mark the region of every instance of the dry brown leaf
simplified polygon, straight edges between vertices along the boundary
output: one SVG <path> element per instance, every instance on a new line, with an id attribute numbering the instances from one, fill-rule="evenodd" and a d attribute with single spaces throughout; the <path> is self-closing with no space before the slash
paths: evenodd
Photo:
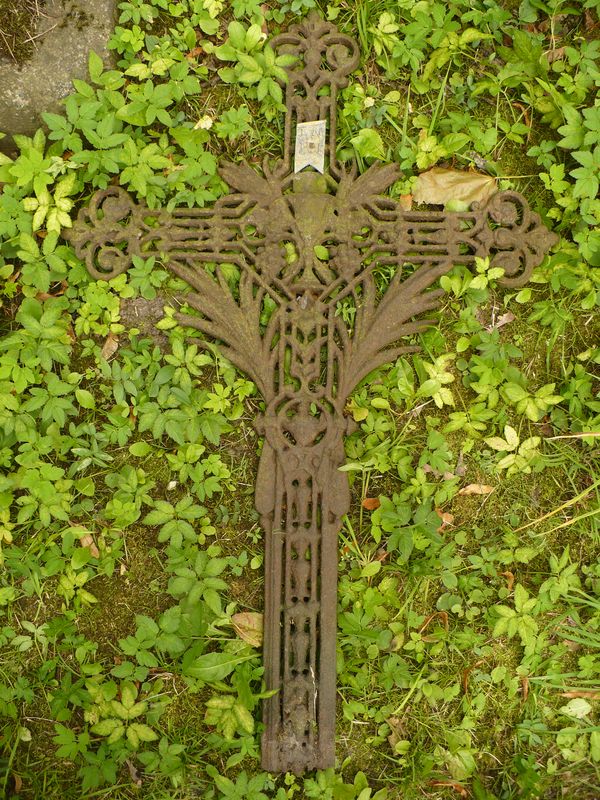
<path id="1" fill-rule="evenodd" d="M 585 23 L 585 30 L 588 35 L 597 28 L 599 24 L 597 19 L 595 19 L 594 14 L 591 9 L 586 10 L 584 15 Z"/>
<path id="2" fill-rule="evenodd" d="M 511 592 L 514 584 L 515 578 L 514 574 L 510 571 L 500 572 L 499 574 L 507 579 L 507 588 L 509 592 Z"/>
<path id="3" fill-rule="evenodd" d="M 518 102 L 513 102 L 513 105 L 520 110 L 523 116 L 524 124 L 529 128 L 531 128 L 531 121 L 528 107 Z M 528 136 L 529 139 L 529 133 Z"/>
<path id="4" fill-rule="evenodd" d="M 118 337 L 111 333 L 109 334 L 103 346 L 101 353 L 102 357 L 107 360 L 117 351 L 119 346 L 119 342 Z"/>
<path id="5" fill-rule="evenodd" d="M 441 509 L 436 508 L 435 510 L 437 514 L 442 522 L 441 526 L 437 529 L 437 533 L 443 531 L 445 527 L 452 525 L 454 521 L 454 515 L 448 512 L 442 512 Z"/>
<path id="6" fill-rule="evenodd" d="M 426 172 L 419 175 L 413 189 L 413 198 L 416 203 L 443 205 L 451 201 L 462 201 L 466 203 L 484 202 L 497 192 L 496 181 L 493 177 L 479 173 L 467 171 L 461 171 L 434 167 Z"/>
<path id="7" fill-rule="evenodd" d="M 132 781 L 134 785 L 138 788 L 142 786 L 142 780 L 138 771 L 132 761 L 126 758 L 126 764 Z"/>
<path id="8" fill-rule="evenodd" d="M 53 293 L 45 292 L 38 292 L 36 295 L 36 299 L 43 301 L 54 297 L 58 297 L 63 295 L 67 287 L 66 281 L 62 281 L 60 289 Z"/>
<path id="9" fill-rule="evenodd" d="M 469 484 L 459 490 L 458 494 L 463 496 L 474 495 L 487 495 L 494 491 L 494 487 L 484 484 Z"/>
<path id="10" fill-rule="evenodd" d="M 375 510 L 380 507 L 380 501 L 378 498 L 374 498 L 366 497 L 362 502 L 362 506 L 367 510 L 371 511 Z"/>
<path id="11" fill-rule="evenodd" d="M 413 195 L 409 194 L 404 195 L 400 195 L 398 199 L 398 203 L 402 211 L 411 211 L 413 206 Z"/>
<path id="12" fill-rule="evenodd" d="M 430 614 L 424 621 L 421 625 L 419 629 L 419 633 L 423 633 L 423 632 L 429 625 L 432 620 L 436 618 L 440 619 L 447 632 L 449 629 L 448 614 L 444 611 L 437 611 Z"/>
<path id="13" fill-rule="evenodd" d="M 232 616 L 231 620 L 234 629 L 240 638 L 251 646 L 257 648 L 262 646 L 263 636 L 263 614 L 256 612 L 241 612 Z"/>
<path id="14" fill-rule="evenodd" d="M 445 787 L 450 788 L 457 792 L 460 796 L 465 798 L 468 797 L 468 792 L 465 787 L 461 784 L 455 781 L 451 780 L 430 780 L 427 784 L 433 787 Z"/>
<path id="15" fill-rule="evenodd" d="M 545 56 L 548 63 L 553 63 L 554 61 L 564 59 L 565 55 L 565 46 L 553 49 L 546 51 Z"/>
<path id="16" fill-rule="evenodd" d="M 487 326 L 486 329 L 487 331 L 491 331 L 495 329 L 498 329 L 514 321 L 516 316 L 511 312 L 509 311 L 504 314 L 500 316 L 497 320 L 492 322 L 491 325 Z"/>
<path id="17" fill-rule="evenodd" d="M 406 738 L 406 731 L 401 719 L 397 717 L 389 717 L 386 721 L 392 731 L 388 737 L 388 741 L 393 751 L 395 751 L 395 747 L 398 742 Z"/>
<path id="18" fill-rule="evenodd" d="M 593 690 L 573 690 L 560 693 L 560 696 L 567 698 L 584 698 L 594 700 L 600 700 L 600 692 Z"/>
<path id="19" fill-rule="evenodd" d="M 80 543 L 81 547 L 88 548 L 92 557 L 96 558 L 100 558 L 100 553 L 95 543 L 92 535 L 88 533 L 80 538 Z"/>
<path id="20" fill-rule="evenodd" d="M 472 665 L 463 670 L 462 675 L 462 679 L 461 681 L 463 690 L 465 694 L 468 692 L 468 688 L 470 675 L 472 671 L 485 663 L 484 660 L 478 660 Z"/>
<path id="21" fill-rule="evenodd" d="M 545 422 L 544 420 L 540 425 L 538 429 L 539 434 L 544 437 L 549 439 L 552 433 L 554 433 L 554 429 L 551 423 L 549 422 L 547 417 L 544 417 Z"/>

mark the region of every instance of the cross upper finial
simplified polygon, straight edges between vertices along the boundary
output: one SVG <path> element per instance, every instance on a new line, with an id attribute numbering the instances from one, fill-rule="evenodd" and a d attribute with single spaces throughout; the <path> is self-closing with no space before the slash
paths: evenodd
<path id="1" fill-rule="evenodd" d="M 293 137 L 296 124 L 318 120 L 326 120 L 329 128 L 328 151 L 330 172 L 337 177 L 339 169 L 336 158 L 337 126 L 337 92 L 348 84 L 348 75 L 359 65 L 360 50 L 355 40 L 343 34 L 331 23 L 324 21 L 317 12 L 313 11 L 301 22 L 273 39 L 271 45 L 275 50 L 295 56 L 298 61 L 287 70 L 288 80 L 286 86 L 286 112 L 282 171 L 290 168 Z"/>

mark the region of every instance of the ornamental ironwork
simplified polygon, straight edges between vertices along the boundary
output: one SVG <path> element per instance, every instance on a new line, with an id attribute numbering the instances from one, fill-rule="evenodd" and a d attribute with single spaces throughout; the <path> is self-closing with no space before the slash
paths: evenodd
<path id="1" fill-rule="evenodd" d="M 405 339 L 432 323 L 421 316 L 437 307 L 442 291 L 433 284 L 456 264 L 473 265 L 477 257 L 486 257 L 504 269 L 503 285 L 521 286 L 555 240 L 518 192 L 500 192 L 465 213 L 402 210 L 385 192 L 399 176 L 397 166 L 374 164 L 362 175 L 343 166 L 336 157 L 336 96 L 360 61 L 358 44 L 314 13 L 272 41 L 274 50 L 296 55 L 295 65 L 287 70 L 284 157 L 271 167 L 265 159 L 261 173 L 246 164 L 223 164 L 219 172 L 232 191 L 209 208 L 151 210 L 116 185 L 96 193 L 80 214 L 70 238 L 94 279 L 111 279 L 128 269 L 133 256 L 159 252 L 162 262 L 192 289 L 177 320 L 219 343 L 224 355 L 255 382 L 266 404 L 254 427 L 264 439 L 254 496 L 265 537 L 265 614 L 264 659 L 266 687 L 276 692 L 263 705 L 262 765 L 272 773 L 334 766 L 336 678 L 336 590 L 339 528 L 350 503 L 347 476 L 337 469 L 344 463 L 344 437 L 354 424 L 343 412 L 350 393 L 375 368 L 417 349 Z M 310 168 L 297 173 L 292 164 L 297 125 L 321 120 L 326 122 L 324 175 Z M 383 292 L 376 277 L 384 270 L 393 277 Z M 231 285 L 231 264 L 240 272 L 236 286 Z"/>

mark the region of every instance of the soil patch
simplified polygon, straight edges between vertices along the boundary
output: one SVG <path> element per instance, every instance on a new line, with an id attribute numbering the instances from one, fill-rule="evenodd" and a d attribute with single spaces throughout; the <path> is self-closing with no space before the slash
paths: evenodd
<path id="1" fill-rule="evenodd" d="M 164 351 L 168 351 L 168 335 L 156 328 L 156 324 L 164 317 L 164 306 L 171 304 L 171 299 L 160 293 L 154 300 L 148 300 L 141 297 L 121 300 L 120 309 L 120 322 L 128 328 L 137 328 L 144 336 L 148 336 Z"/>
<path id="2" fill-rule="evenodd" d="M 38 21 L 45 16 L 44 10 L 47 0 L 0 0 L 0 59 L 8 59 L 20 65 L 31 56 L 34 50 L 37 33 Z"/>

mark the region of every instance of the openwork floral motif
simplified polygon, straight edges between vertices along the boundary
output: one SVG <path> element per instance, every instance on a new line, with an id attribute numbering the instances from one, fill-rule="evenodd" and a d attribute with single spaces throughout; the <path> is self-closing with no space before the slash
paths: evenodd
<path id="1" fill-rule="evenodd" d="M 223 354 L 255 381 L 264 399 L 265 410 L 255 423 L 264 440 L 254 497 L 265 534 L 265 671 L 267 687 L 278 692 L 264 704 L 263 766 L 272 772 L 332 767 L 334 760 L 337 538 L 341 517 L 350 507 L 347 477 L 338 470 L 344 460 L 343 440 L 350 427 L 343 408 L 352 389 L 374 368 L 414 349 L 405 339 L 429 324 L 421 315 L 436 307 L 442 290 L 431 287 L 457 263 L 472 265 L 477 256 L 488 256 L 505 270 L 505 285 L 523 284 L 554 240 L 521 196 L 513 192 L 497 193 L 487 204 L 464 213 L 404 212 L 385 192 L 397 177 L 397 167 L 374 165 L 360 177 L 335 163 L 335 96 L 358 61 L 358 45 L 315 14 L 275 40 L 275 46 L 296 54 L 300 62 L 288 74 L 285 156 L 272 170 L 265 164 L 262 175 L 245 164 L 222 166 L 221 175 L 233 190 L 210 209 L 177 209 L 171 214 L 150 211 L 116 187 L 97 193 L 80 215 L 71 241 L 95 278 L 112 278 L 127 268 L 132 256 L 152 249 L 193 291 L 187 298 L 189 311 L 178 315 L 180 322 L 221 343 Z M 328 173 L 291 172 L 292 121 L 329 120 Z M 377 289 L 375 274 L 383 269 L 394 274 L 383 297 Z M 219 264 L 235 265 L 240 279 L 233 290 Z"/>
<path id="2" fill-rule="evenodd" d="M 150 229 L 143 219 L 150 213 L 143 205 L 137 205 L 126 191 L 118 187 L 111 187 L 94 194 L 88 207 L 79 211 L 78 222 L 69 237 L 76 250 L 78 257 L 85 261 L 89 273 L 97 280 L 109 280 L 128 270 L 134 255 L 141 255 L 145 237 Z"/>

